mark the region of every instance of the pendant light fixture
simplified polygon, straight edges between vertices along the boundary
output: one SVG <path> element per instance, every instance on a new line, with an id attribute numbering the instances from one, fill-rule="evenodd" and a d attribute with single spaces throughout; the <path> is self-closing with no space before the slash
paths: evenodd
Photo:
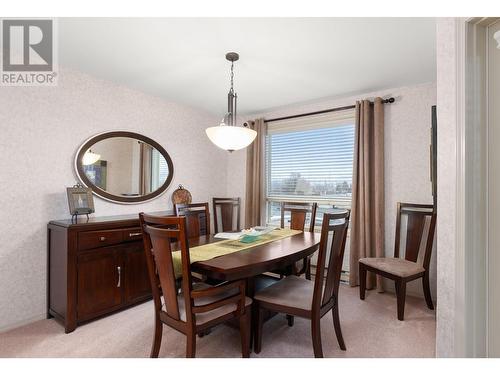
<path id="1" fill-rule="evenodd" d="M 206 133 L 209 139 L 217 146 L 230 152 L 244 148 L 251 144 L 254 140 L 256 138 L 257 132 L 245 126 L 237 126 L 236 123 L 237 95 L 234 91 L 233 86 L 233 81 L 234 75 L 233 70 L 234 62 L 239 59 L 239 55 L 233 51 L 226 54 L 226 59 L 231 62 L 231 86 L 228 95 L 228 110 L 226 114 L 223 118 L 219 126 L 210 127 L 206 129 Z"/>
<path id="2" fill-rule="evenodd" d="M 493 36 L 493 37 L 496 41 L 498 45 L 497 46 L 498 49 L 500 49 L 500 31 L 497 31 Z"/>
<path id="3" fill-rule="evenodd" d="M 82 164 L 85 165 L 91 165 L 98 161 L 101 157 L 101 155 L 93 152 L 89 149 L 90 150 L 87 150 L 83 156 Z"/>

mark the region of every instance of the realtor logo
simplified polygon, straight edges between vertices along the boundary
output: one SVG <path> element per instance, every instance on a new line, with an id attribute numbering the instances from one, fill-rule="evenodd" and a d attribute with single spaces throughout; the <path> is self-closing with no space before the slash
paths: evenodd
<path id="1" fill-rule="evenodd" d="M 23 19 L 2 19 L 2 59 L 1 84 L 9 86 L 31 86 L 52 85 L 56 84 L 57 73 L 55 72 L 54 23 L 52 19 L 35 19 L 31 20 Z"/>

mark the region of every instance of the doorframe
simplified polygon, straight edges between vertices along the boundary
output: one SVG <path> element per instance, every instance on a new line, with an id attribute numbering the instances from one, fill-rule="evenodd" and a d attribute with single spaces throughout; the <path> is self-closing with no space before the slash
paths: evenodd
<path id="1" fill-rule="evenodd" d="M 470 357 L 488 357 L 489 328 L 488 297 L 488 132 L 488 27 L 498 21 L 499 17 L 461 19 L 457 24 L 457 190 L 457 256 L 456 260 L 457 304 L 463 307 L 463 315 L 457 322 L 455 335 L 456 355 Z"/>

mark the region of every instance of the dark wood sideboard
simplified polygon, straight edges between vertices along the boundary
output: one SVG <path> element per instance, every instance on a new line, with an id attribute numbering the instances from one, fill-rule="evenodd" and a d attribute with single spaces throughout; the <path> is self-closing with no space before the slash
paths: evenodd
<path id="1" fill-rule="evenodd" d="M 48 318 L 54 317 L 63 323 L 66 333 L 72 332 L 79 324 L 147 300 L 151 298 L 151 292 L 143 246 L 138 214 L 84 219 L 80 218 L 77 222 L 70 220 L 51 221 L 48 225 L 48 286 L 47 290 Z M 172 215 L 172 212 L 157 212 L 158 215 Z"/>

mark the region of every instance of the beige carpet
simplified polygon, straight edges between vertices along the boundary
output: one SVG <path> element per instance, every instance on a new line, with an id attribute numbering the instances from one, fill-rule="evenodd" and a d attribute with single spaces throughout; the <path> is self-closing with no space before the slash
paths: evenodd
<path id="1" fill-rule="evenodd" d="M 330 313 L 321 320 L 323 350 L 325 357 L 435 357 L 435 311 L 428 310 L 424 301 L 413 297 L 407 297 L 405 321 L 401 322 L 396 319 L 396 300 L 394 295 L 388 293 L 380 294 L 368 290 L 366 301 L 359 301 L 358 289 L 342 285 L 340 293 L 340 315 L 342 328 L 347 348 L 346 352 L 339 350 Z M 149 354 L 153 330 L 153 309 L 152 302 L 148 302 L 79 327 L 73 333 L 65 334 L 62 326 L 52 319 L 37 322 L 0 334 L 0 357 L 147 357 Z M 309 321 L 296 318 L 294 327 L 288 327 L 284 315 L 277 315 L 264 325 L 263 346 L 260 354 L 251 353 L 251 357 L 257 358 L 268 357 L 313 357 Z M 239 331 L 228 326 L 222 325 L 215 328 L 209 335 L 197 340 L 197 357 L 240 357 Z M 185 357 L 185 336 L 165 326 L 160 357 Z"/>

